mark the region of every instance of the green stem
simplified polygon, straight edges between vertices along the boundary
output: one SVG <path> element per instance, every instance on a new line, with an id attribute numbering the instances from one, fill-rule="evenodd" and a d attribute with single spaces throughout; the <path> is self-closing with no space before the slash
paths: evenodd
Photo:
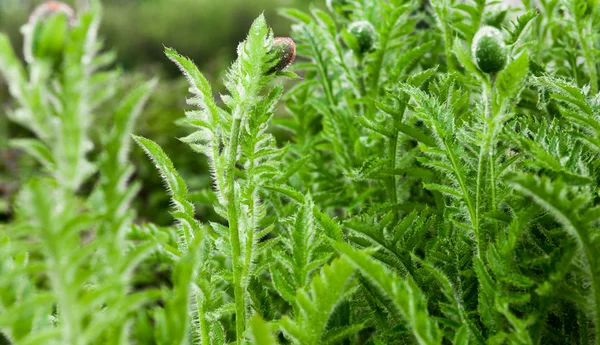
<path id="1" fill-rule="evenodd" d="M 359 93 L 361 98 L 367 97 L 367 93 L 365 84 L 365 80 L 366 76 L 364 72 L 365 72 L 365 69 L 364 56 L 359 54 L 356 54 L 357 66 L 358 71 Z M 360 104 L 360 112 L 362 116 L 368 115 L 366 113 L 366 112 L 364 104 Z"/>
<path id="2" fill-rule="evenodd" d="M 369 86 L 370 97 L 374 100 L 378 100 L 380 94 L 380 90 L 382 86 L 380 81 L 381 79 L 382 72 L 384 72 L 384 64 L 393 34 L 394 29 L 403 17 L 401 13 L 397 13 L 397 16 L 393 18 L 393 21 L 387 22 L 386 27 L 382 32 L 380 38 L 380 46 L 375 55 L 375 59 L 370 64 L 372 73 L 371 78 L 371 82 Z M 369 102 L 367 117 L 372 119 L 375 115 L 376 111 L 375 102 Z"/>
<path id="3" fill-rule="evenodd" d="M 445 140 L 443 142 L 446 153 L 451 164 L 452 168 L 456 175 L 460 189 L 464 196 L 472 223 L 473 226 L 476 230 L 478 226 L 476 212 L 471 199 L 469 196 L 469 191 L 464 177 L 459 166 L 459 162 L 452 150 L 452 145 Z M 476 237 L 478 249 L 479 247 L 479 241 Z"/>
<path id="4" fill-rule="evenodd" d="M 584 312 L 580 310 L 579 310 L 577 314 L 577 323 L 579 326 L 579 344 L 585 345 L 586 344 L 591 344 L 590 342 L 588 326 L 587 318 Z"/>
<path id="5" fill-rule="evenodd" d="M 332 109 L 334 109 L 337 104 L 333 92 L 333 87 L 330 80 L 327 65 L 322 58 L 321 54 L 317 49 L 317 45 L 316 40 L 310 32 L 305 27 L 305 34 L 310 43 L 312 54 L 316 60 L 316 65 L 318 72 L 321 76 L 321 80 L 323 87 L 325 93 Z"/>
<path id="6" fill-rule="evenodd" d="M 581 18 L 575 18 L 575 22 L 579 41 L 582 47 L 587 68 L 590 76 L 591 92 L 594 97 L 598 92 L 598 76 L 595 59 L 586 39 L 583 32 L 584 28 L 582 27 Z"/>
<path id="7" fill-rule="evenodd" d="M 495 208 L 496 190 L 494 181 L 495 175 L 494 161 L 493 157 L 494 153 L 495 121 L 495 116 L 492 104 L 495 84 L 494 80 L 496 76 L 492 76 L 491 83 L 486 80 L 484 82 L 483 96 L 485 105 L 484 112 L 484 124 L 485 122 L 483 143 L 480 148 L 477 173 L 476 196 L 476 229 L 477 242 L 481 243 L 481 228 L 480 230 L 481 210 L 483 207 L 482 192 L 484 185 L 486 159 L 488 164 L 488 172 L 491 183 L 489 183 L 490 199 L 489 201 L 491 210 Z M 481 247 L 478 247 L 478 256 L 481 256 Z"/>
<path id="8" fill-rule="evenodd" d="M 456 68 L 454 65 L 453 57 L 452 40 L 452 29 L 449 24 L 451 23 L 448 19 L 448 7 L 450 7 L 447 1 L 442 0 L 442 1 L 439 0 L 434 2 L 434 7 L 435 7 L 437 23 L 439 27 L 442 32 L 444 39 L 444 51 L 448 72 L 453 72 Z"/>
<path id="9" fill-rule="evenodd" d="M 445 49 L 445 53 L 448 71 L 449 72 L 453 72 L 456 68 L 454 65 L 453 55 L 452 42 L 452 33 L 447 25 L 443 28 L 444 33 Z"/>
<path id="10" fill-rule="evenodd" d="M 198 320 L 200 332 L 201 340 L 201 345 L 210 345 L 210 337 L 209 326 L 206 318 L 206 314 L 203 305 L 204 307 L 203 301 L 198 298 L 200 296 L 196 292 L 196 300 L 198 308 L 197 312 L 198 314 Z"/>
<path id="11" fill-rule="evenodd" d="M 595 338 L 595 344 L 600 345 L 600 280 L 595 271 L 597 264 L 596 260 L 597 256 L 594 249 L 588 244 L 592 242 L 589 235 L 585 241 L 581 241 L 583 245 L 583 247 L 587 261 L 590 278 L 591 286 L 593 293 L 595 313 L 594 321 L 595 331 L 596 331 Z"/>
<path id="12" fill-rule="evenodd" d="M 477 175 L 476 196 L 476 208 L 477 222 L 479 221 L 480 215 L 480 210 L 482 202 L 481 197 L 481 192 L 483 187 L 484 169 L 484 163 L 488 149 L 487 147 L 489 136 L 490 117 L 491 99 L 492 88 L 488 82 L 484 81 L 483 93 L 484 107 L 484 141 L 480 148 L 480 151 L 478 161 Z"/>
<path id="13" fill-rule="evenodd" d="M 389 200 L 392 204 L 396 205 L 398 203 L 397 198 L 397 192 L 396 177 L 395 173 L 396 165 L 397 147 L 398 139 L 398 132 L 396 131 L 392 137 L 388 141 L 387 155 L 390 161 L 391 176 L 388 180 L 388 184 Z"/>
<path id="14" fill-rule="evenodd" d="M 226 167 L 227 208 L 229 224 L 230 241 L 232 250 L 233 270 L 234 294 L 236 313 L 236 344 L 243 345 L 243 335 L 245 330 L 246 316 L 245 296 L 242 279 L 243 269 L 241 259 L 241 250 L 236 198 L 235 189 L 235 174 L 241 122 L 241 113 L 238 108 L 234 114 L 233 122 L 231 130 L 230 144 Z"/>
<path id="15" fill-rule="evenodd" d="M 490 208 L 493 212 L 496 208 L 496 198 L 495 167 L 495 163 L 494 159 L 495 149 L 493 144 L 493 140 L 495 136 L 495 124 L 491 124 L 491 131 L 493 136 L 490 139 L 488 143 L 489 150 L 488 151 L 489 173 L 491 185 L 490 186 Z"/>
<path id="16" fill-rule="evenodd" d="M 57 298 L 57 305 L 60 318 L 60 327 L 63 339 L 62 340 L 67 344 L 77 345 L 81 343 L 82 336 L 81 331 L 81 324 L 79 316 L 76 311 L 77 305 L 76 299 L 77 293 L 73 293 L 77 290 L 69 283 L 68 274 L 66 274 L 67 269 L 64 262 L 69 262 L 69 258 L 64 257 L 65 251 L 61 245 L 63 239 L 55 236 L 62 231 L 54 231 L 54 228 L 51 233 L 44 237 L 44 243 L 47 243 L 47 271 L 49 274 L 52 288 Z M 64 195 L 57 197 L 57 200 L 65 200 L 67 197 Z M 61 192 L 66 194 L 71 192 L 66 189 Z"/>
<path id="17" fill-rule="evenodd" d="M 248 205 L 248 227 L 245 245 L 245 259 L 244 269 L 242 277 L 245 287 L 248 282 L 251 274 L 250 270 L 252 266 L 253 251 L 254 245 L 254 238 L 256 226 L 255 208 L 256 204 L 256 191 L 254 177 L 255 159 L 250 159 L 250 165 L 247 170 L 247 185 L 251 192 L 251 199 Z"/>
<path id="18" fill-rule="evenodd" d="M 72 308 L 75 307 L 75 302 L 71 298 L 71 290 L 66 282 L 66 279 L 63 274 L 64 269 L 61 264 L 56 263 L 58 265 L 51 266 L 56 273 L 53 280 L 54 292 L 56 293 L 58 305 L 58 311 L 60 316 L 63 339 L 66 343 L 75 345 L 80 344 L 81 333 L 79 321 Z M 53 258 L 53 260 L 48 260 L 49 262 L 59 260 L 59 258 Z"/>
<path id="19" fill-rule="evenodd" d="M 255 210 L 254 205 L 254 201 L 252 201 L 248 213 L 249 213 L 248 217 L 251 218 L 249 223 L 251 224 L 247 233 L 245 253 L 245 260 L 244 271 L 242 275 L 242 281 L 246 284 L 250 276 L 250 269 L 252 266 L 252 260 L 254 240 L 255 221 L 254 216 Z"/>

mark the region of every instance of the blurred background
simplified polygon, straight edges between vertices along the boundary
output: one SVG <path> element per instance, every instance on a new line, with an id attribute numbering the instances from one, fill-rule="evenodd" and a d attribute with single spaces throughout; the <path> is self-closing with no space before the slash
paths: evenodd
<path id="1" fill-rule="evenodd" d="M 137 126 L 136 133 L 152 139 L 161 144 L 173 159 L 176 167 L 188 182 L 193 190 L 201 190 L 210 184 L 206 165 L 201 155 L 194 153 L 175 138 L 187 135 L 188 130 L 175 125 L 175 121 L 183 116 L 187 86 L 177 69 L 163 54 L 163 46 L 173 47 L 182 54 L 191 57 L 214 85 L 215 93 L 223 88 L 220 81 L 227 66 L 233 61 L 237 44 L 243 40 L 252 21 L 263 11 L 276 36 L 287 36 L 291 22 L 277 14 L 277 8 L 289 7 L 306 8 L 311 4 L 309 0 L 102 0 L 104 10 L 101 32 L 106 48 L 115 50 L 118 54 L 118 65 L 124 72 L 124 82 L 134 84 L 143 79 L 158 77 L 161 81 Z M 9 201 L 19 183 L 37 168 L 32 161 L 18 152 L 7 148 L 6 141 L 10 138 L 30 135 L 26 131 L 7 121 L 5 113 L 11 106 L 4 82 L 0 80 L 0 221 L 11 218 Z M 166 225 L 172 221 L 167 211 L 168 199 L 156 170 L 142 152 L 136 148 L 132 158 L 137 169 L 137 178 L 143 182 L 143 188 L 136 207 L 142 220 L 147 220 Z M 31 11 L 42 0 L 0 0 L 0 31 L 9 34 L 14 47 L 22 47 L 20 28 L 26 21 Z M 85 0 L 65 0 L 73 6 L 81 5 Z M 313 0 L 319 6 L 325 1 Z"/>

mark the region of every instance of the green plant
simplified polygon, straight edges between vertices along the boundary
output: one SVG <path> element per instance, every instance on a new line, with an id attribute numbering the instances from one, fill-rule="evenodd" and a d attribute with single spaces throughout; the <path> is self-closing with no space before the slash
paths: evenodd
<path id="1" fill-rule="evenodd" d="M 265 132 L 269 120 L 273 114 L 274 107 L 282 92 L 282 87 L 272 88 L 265 97 L 262 93 L 268 83 L 276 76 L 285 72 L 273 73 L 290 63 L 293 54 L 288 54 L 288 49 L 293 49 L 293 42 L 287 42 L 283 57 L 279 42 L 274 46 L 274 40 L 262 16 L 253 25 L 247 40 L 238 46 L 238 59 L 229 70 L 225 82 L 230 95 L 223 97 L 227 109 L 217 106 L 209 84 L 191 61 L 168 49 L 167 56 L 179 66 L 189 81 L 194 96 L 188 103 L 198 106 L 200 110 L 186 112 L 187 124 L 198 130 L 184 139 L 196 151 L 204 154 L 209 158 L 218 202 L 214 210 L 228 220 L 228 228 L 218 224 L 212 224 L 214 231 L 222 236 L 223 246 L 231 260 L 234 297 L 236 340 L 238 344 L 242 343 L 247 322 L 247 290 L 251 277 L 255 274 L 253 266 L 261 252 L 258 241 L 270 232 L 270 227 L 262 225 L 266 205 L 261 204 L 258 188 L 274 177 L 283 151 L 276 147 L 272 136 Z M 200 226 L 194 219 L 193 205 L 188 201 L 186 188 L 181 179 L 169 180 L 174 174 L 172 164 L 155 143 L 139 137 L 138 142 L 155 161 L 161 169 L 163 176 L 168 182 L 177 210 L 173 215 L 181 220 L 180 251 L 185 252 L 193 238 L 204 236 Z M 205 316 L 201 309 L 198 314 L 200 338 L 203 344 L 208 344 L 209 325 L 202 320 Z M 192 280 L 181 283 L 198 285 L 199 299 L 209 293 L 205 289 L 215 289 L 214 284 L 200 284 Z M 236 179 L 239 164 L 243 164 L 244 180 Z M 212 301 L 202 298 L 196 307 L 204 306 Z M 206 238 L 210 243 L 216 240 Z M 181 341 L 185 341 L 184 333 Z"/>
<path id="2" fill-rule="evenodd" d="M 212 188 L 191 190 L 168 155 L 156 142 L 136 135 L 134 139 L 155 163 L 171 197 L 174 225 L 132 224 L 131 209 L 114 204 L 113 193 L 92 192 L 87 200 L 81 183 L 74 185 L 71 167 L 48 166 L 50 179 L 30 181 L 19 193 L 17 220 L 2 227 L 1 272 L 9 272 L 0 297 L 14 307 L 0 310 L 0 330 L 11 338 L 24 327 L 31 343 L 79 339 L 72 330 L 85 334 L 80 343 L 199 344 L 461 344 L 600 344 L 599 206 L 600 102 L 597 77 L 600 7 L 591 2 L 523 2 L 524 10 L 506 10 L 484 1 L 434 1 L 430 4 L 400 0 L 327 2 L 331 13 L 312 7 L 308 13 L 293 9 L 281 10 L 293 22 L 291 38 L 274 38 L 262 15 L 254 22 L 223 82 L 228 92 L 216 98 L 212 86 L 192 61 L 167 47 L 166 53 L 187 79 L 191 95 L 182 125 L 193 133 L 179 139 L 208 160 Z M 98 162 L 101 191 L 110 190 L 125 162 L 125 126 Z M 76 249 L 77 229 L 96 230 L 96 238 L 82 247 L 88 251 L 55 251 L 58 232 Z M 50 285 L 31 272 L 56 272 L 85 281 L 84 287 L 53 278 Z M 16 76 L 16 60 L 1 44 L 0 67 Z M 57 258 L 72 261 L 72 276 L 53 268 Z M 209 204 L 218 217 L 207 222 L 196 206 Z M 48 334 L 34 332 L 47 315 L 55 316 Z M 277 78 L 297 78 L 296 72 L 303 77 L 286 92 Z M 116 211 L 128 210 L 126 221 L 114 222 Z M 43 242 L 28 241 L 32 233 L 45 235 Z M 53 141 L 41 141 L 56 158 Z M 100 291 L 103 298 L 85 298 L 90 291 Z M 13 291 L 32 297 L 26 305 Z M 128 251 L 110 248 L 116 233 L 118 248 L 129 247 Z M 82 307 L 92 305 L 93 315 L 81 313 Z M 110 265 L 126 261 L 126 268 Z M 297 52 L 299 62 L 289 65 Z M 27 305 L 45 306 L 33 311 Z M 165 270 L 167 278 L 154 276 Z"/>
<path id="3" fill-rule="evenodd" d="M 553 67 L 589 53 L 590 42 L 598 42 L 589 21 L 598 16 L 599 9 L 587 7 L 580 20 L 562 17 L 554 4 L 539 5 L 540 16 L 533 11 L 506 16 L 504 32 L 484 26 L 484 17 L 497 15 L 485 2 L 432 1 L 433 19 L 411 2 L 388 1 L 377 4 L 355 3 L 350 21 L 368 20 L 376 27 L 378 39 L 374 51 L 363 58 L 349 56 L 339 40 L 350 41 L 342 29 L 347 20 L 313 9 L 311 14 L 284 11 L 295 23 L 292 35 L 298 41 L 298 54 L 311 62 L 302 66 L 309 81 L 286 96 L 292 119 L 282 122 L 298 139 L 289 151 L 295 157 L 312 156 L 292 182 L 298 190 L 310 190 L 321 212 L 340 216 L 342 237 L 355 247 L 366 250 L 372 258 L 338 242 L 335 247 L 360 270 L 358 293 L 348 298 L 351 306 L 349 320 L 370 320 L 361 334 L 370 333 L 383 343 L 521 343 L 598 343 L 596 282 L 598 274 L 590 249 L 597 250 L 594 206 L 585 190 L 596 185 L 594 156 L 599 154 L 593 142 L 593 109 L 587 97 L 595 97 L 597 85 L 594 58 L 586 58 L 586 72 L 578 68 L 552 71 Z M 580 50 L 564 46 L 562 37 L 576 37 L 580 26 L 589 38 Z M 543 47 L 562 48 L 574 57 L 546 54 Z M 550 76 L 567 77 L 577 76 L 576 85 Z M 532 50 L 531 43 L 537 40 L 545 41 Z M 579 303 L 566 296 L 580 296 Z"/>
<path id="4" fill-rule="evenodd" d="M 9 114 L 10 119 L 31 131 L 35 138 L 14 138 L 9 144 L 24 151 L 37 160 L 43 171 L 21 187 L 16 199 L 14 223 L 1 229 L 0 271 L 2 275 L 0 298 L 0 330 L 10 342 L 22 344 L 57 343 L 81 344 L 104 343 L 119 343 L 128 332 L 127 321 L 132 311 L 159 296 L 158 290 L 132 291 L 132 272 L 138 263 L 153 250 L 153 245 L 147 242 L 137 246 L 125 239 L 135 218 L 135 211 L 128 206 L 140 187 L 137 183 L 128 183 L 134 169 L 127 161 L 130 145 L 128 136 L 155 82 L 148 82 L 130 91 L 116 104 L 119 71 L 105 69 L 114 59 L 114 53 L 100 53 L 101 46 L 96 37 L 101 8 L 95 3 L 88 12 L 69 18 L 61 11 L 50 11 L 49 16 L 33 16 L 24 27 L 26 66 L 19 62 L 6 35 L 0 35 L 0 70 L 8 84 L 16 106 Z M 95 117 L 100 113 L 110 117 L 110 123 L 104 123 Z M 92 157 L 95 139 L 103 150 Z M 46 7 L 58 4 L 51 2 Z"/>

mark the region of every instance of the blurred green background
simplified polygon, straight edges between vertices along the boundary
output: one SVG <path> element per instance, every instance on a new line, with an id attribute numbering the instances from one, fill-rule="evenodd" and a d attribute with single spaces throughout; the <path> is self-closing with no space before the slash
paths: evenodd
<path id="1" fill-rule="evenodd" d="M 101 0 L 104 6 L 101 33 L 107 49 L 114 49 L 119 54 L 118 66 L 124 68 L 124 84 L 134 84 L 145 78 L 159 77 L 160 83 L 140 120 L 136 133 L 153 139 L 163 146 L 193 190 L 200 190 L 211 186 L 204 159 L 174 138 L 184 136 L 188 130 L 173 123 L 183 116 L 187 87 L 179 72 L 163 53 L 163 46 L 173 47 L 182 54 L 192 58 L 213 84 L 216 94 L 222 87 L 220 80 L 226 67 L 235 59 L 235 47 L 245 36 L 252 21 L 263 11 L 276 36 L 287 36 L 291 22 L 277 14 L 277 8 L 288 7 L 307 8 L 311 2 L 307 0 Z M 11 105 L 4 82 L 0 80 L 0 220 L 10 218 L 10 200 L 20 182 L 39 168 L 25 157 L 6 147 L 7 138 L 29 136 L 24 130 L 6 121 L 5 113 Z M 154 168 L 140 150 L 134 149 L 132 158 L 137 169 L 137 178 L 143 182 L 143 188 L 136 204 L 141 220 L 147 220 L 162 224 L 170 224 L 171 218 L 167 211 L 168 199 L 159 177 Z M 0 31 L 8 33 L 15 47 L 22 47 L 21 25 L 26 22 L 31 10 L 42 1 L 30 0 L 0 0 Z M 86 0 L 71 0 L 63 2 L 80 7 Z M 205 218 L 213 216 L 207 207 Z M 325 1 L 313 0 L 318 4 Z"/>

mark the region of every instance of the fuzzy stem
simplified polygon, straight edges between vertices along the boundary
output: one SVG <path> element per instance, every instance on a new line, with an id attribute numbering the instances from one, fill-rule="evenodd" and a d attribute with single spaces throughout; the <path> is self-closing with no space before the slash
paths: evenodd
<path id="1" fill-rule="evenodd" d="M 251 198 L 248 205 L 248 228 L 246 237 L 245 248 L 244 270 L 243 271 L 242 278 L 245 286 L 247 286 L 251 274 L 252 262 L 253 258 L 254 238 L 256 226 L 256 216 L 255 218 L 257 200 L 256 195 L 256 191 L 254 179 L 255 159 L 250 159 L 250 165 L 247 170 L 247 184 L 251 190 L 250 196 Z"/>
<path id="2" fill-rule="evenodd" d="M 229 153 L 228 153 L 226 169 L 227 209 L 229 224 L 229 229 L 232 252 L 233 269 L 234 294 L 236 313 L 236 344 L 242 345 L 245 328 L 246 310 L 244 289 L 242 283 L 242 277 L 243 269 L 241 259 L 241 250 L 236 198 L 235 189 L 235 173 L 241 123 L 240 111 L 236 111 L 233 118 L 233 122 L 231 130 Z"/>
<path id="3" fill-rule="evenodd" d="M 355 54 L 357 63 L 357 68 L 359 87 L 359 94 L 362 99 L 367 96 L 365 81 L 366 76 L 365 73 L 365 61 L 364 56 L 359 54 Z M 359 106 L 361 116 L 367 115 L 364 103 Z"/>
<path id="4" fill-rule="evenodd" d="M 577 31 L 578 39 L 580 42 L 584 55 L 585 60 L 590 77 L 591 93 L 595 96 L 598 92 L 598 74 L 596 66 L 596 62 L 594 58 L 593 54 L 584 35 L 584 28 L 581 22 L 582 18 L 575 18 L 575 23 Z"/>
<path id="5" fill-rule="evenodd" d="M 397 193 L 396 176 L 394 172 L 396 168 L 397 145 L 398 143 L 398 133 L 396 130 L 393 135 L 388 141 L 387 154 L 390 161 L 390 169 L 392 170 L 392 174 L 388 180 L 388 184 L 389 200 L 392 204 L 396 205 L 398 201 L 397 200 Z"/>
<path id="6" fill-rule="evenodd" d="M 453 55 L 452 42 L 452 33 L 450 30 L 450 28 L 445 25 L 443 29 L 444 33 L 445 54 L 448 71 L 448 72 L 452 72 L 455 71 L 456 67 L 454 65 Z"/>
<path id="7" fill-rule="evenodd" d="M 316 66 L 318 71 L 321 76 L 321 80 L 323 87 L 324 91 L 326 95 L 331 108 L 334 109 L 337 104 L 333 91 L 333 87 L 330 80 L 327 65 L 323 59 L 320 52 L 316 49 L 317 45 L 316 40 L 310 31 L 309 32 L 305 27 L 304 31 L 308 40 L 310 44 L 312 54 L 316 60 Z"/>
<path id="8" fill-rule="evenodd" d="M 203 301 L 200 300 L 198 292 L 196 291 L 196 297 L 198 321 L 200 332 L 201 341 L 201 345 L 210 345 L 210 340 L 209 325 L 206 318 L 206 313 L 203 307 Z"/>
<path id="9" fill-rule="evenodd" d="M 453 59 L 453 51 L 452 32 L 451 28 L 449 24 L 448 15 L 448 7 L 450 7 L 447 1 L 441 0 L 443 1 L 434 1 L 434 6 L 436 14 L 436 20 L 440 30 L 441 30 L 444 38 L 444 51 L 448 72 L 452 72 L 456 70 Z"/>
<path id="10" fill-rule="evenodd" d="M 65 266 L 65 262 L 69 262 L 68 257 L 64 258 L 65 251 L 61 244 L 62 239 L 57 236 L 59 232 L 53 232 L 52 236 L 49 234 L 43 237 L 43 243 L 47 243 L 46 249 L 47 253 L 46 263 L 51 285 L 57 299 L 57 307 L 61 322 L 61 327 L 62 339 L 65 343 L 76 345 L 82 344 L 81 320 L 77 312 L 76 291 L 70 283 L 68 277 L 69 275 Z M 66 186 L 61 192 L 63 194 L 56 199 L 58 200 L 65 200 L 70 192 Z"/>
<path id="11" fill-rule="evenodd" d="M 481 231 L 480 227 L 481 221 L 481 211 L 483 202 L 481 199 L 483 186 L 486 173 L 484 167 L 488 162 L 488 172 L 491 182 L 488 187 L 490 192 L 490 198 L 489 202 L 491 210 L 495 208 L 495 203 L 496 193 L 494 181 L 495 175 L 494 159 L 493 158 L 494 153 L 495 123 L 495 113 L 492 104 L 495 86 L 495 75 L 491 75 L 491 82 L 484 80 L 483 97 L 485 105 L 484 112 L 484 121 L 485 125 L 484 132 L 484 140 L 481 146 L 478 161 L 476 196 L 476 233 L 478 244 L 481 242 Z M 478 248 L 478 256 L 482 255 L 480 245 Z"/>
<path id="12" fill-rule="evenodd" d="M 474 207 L 471 199 L 469 196 L 469 192 L 465 178 L 461 172 L 459 165 L 460 164 L 457 158 L 452 150 L 452 145 L 447 140 L 443 140 L 444 148 L 447 154 L 451 164 L 452 168 L 456 175 L 457 180 L 461 191 L 465 197 L 465 200 L 473 226 L 475 227 L 476 223 L 476 211 Z M 479 247 L 479 241 L 476 237 L 478 249 Z"/>
<path id="13" fill-rule="evenodd" d="M 596 262 L 597 255 L 594 250 L 589 244 L 592 240 L 588 237 L 585 241 L 582 241 L 582 245 L 587 261 L 588 269 L 590 276 L 591 288 L 593 292 L 594 304 L 594 324 L 596 333 L 595 336 L 595 344 L 600 345 L 600 280 L 595 273 L 595 269 L 597 266 L 597 260 Z"/>
<path id="14" fill-rule="evenodd" d="M 53 275 L 52 284 L 57 297 L 58 311 L 60 316 L 63 339 L 66 343 L 75 345 L 80 344 L 81 334 L 79 320 L 73 309 L 75 306 L 75 301 L 73 300 L 70 292 L 71 290 L 63 273 L 65 269 L 62 264 L 58 263 L 60 260 L 59 255 L 52 255 L 51 259 L 46 261 L 54 263 L 48 266 L 52 267 L 52 271 L 57 272 Z"/>

